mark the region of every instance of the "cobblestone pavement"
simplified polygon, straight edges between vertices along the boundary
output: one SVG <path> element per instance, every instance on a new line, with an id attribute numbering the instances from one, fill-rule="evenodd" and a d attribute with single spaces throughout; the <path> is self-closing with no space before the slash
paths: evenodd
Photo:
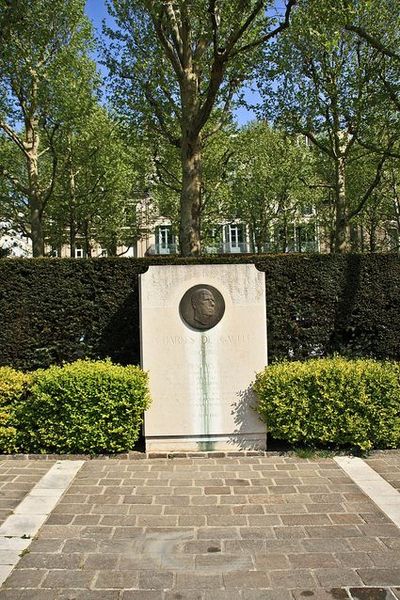
<path id="1" fill-rule="evenodd" d="M 332 460 L 303 460 L 293 457 L 263 456 L 259 457 L 131 460 L 119 461 L 94 460 L 86 462 L 72 484 L 0 591 L 0 600 L 306 600 L 345 600 L 400 600 L 400 531 L 359 489 Z"/>
<path id="2" fill-rule="evenodd" d="M 46 461 L 29 461 L 19 460 L 17 461 L 5 460 L 0 462 L 0 526 L 7 517 L 13 513 L 13 511 L 26 495 L 50 468 L 54 462 Z"/>
<path id="3" fill-rule="evenodd" d="M 374 454 L 370 459 L 366 460 L 367 464 L 383 477 L 385 480 L 398 490 L 400 490 L 400 452 L 395 452 L 391 453 Z"/>

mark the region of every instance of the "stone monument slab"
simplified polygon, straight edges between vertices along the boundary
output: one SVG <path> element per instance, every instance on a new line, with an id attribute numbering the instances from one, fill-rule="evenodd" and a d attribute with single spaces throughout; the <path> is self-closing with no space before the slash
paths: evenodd
<path id="1" fill-rule="evenodd" d="M 145 415 L 146 451 L 179 451 L 257 449 L 266 449 L 266 429 L 253 408 L 255 401 L 251 386 L 255 376 L 267 363 L 265 275 L 249 264 L 220 264 L 216 265 L 174 265 L 150 266 L 147 272 L 140 276 L 141 336 L 142 368 L 149 372 L 152 403 Z"/>

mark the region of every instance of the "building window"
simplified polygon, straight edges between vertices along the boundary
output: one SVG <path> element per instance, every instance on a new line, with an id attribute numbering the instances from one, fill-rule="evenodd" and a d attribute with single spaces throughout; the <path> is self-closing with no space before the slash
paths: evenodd
<path id="1" fill-rule="evenodd" d="M 81 244 L 77 244 L 76 246 L 75 253 L 76 258 L 83 258 L 84 256 L 84 254 L 83 249 Z"/>
<path id="2" fill-rule="evenodd" d="M 296 234 L 296 251 L 301 253 L 302 252 L 314 252 L 317 250 L 316 235 L 316 229 L 314 223 L 308 223 L 296 226 L 295 230 Z"/>
<path id="3" fill-rule="evenodd" d="M 175 237 L 172 233 L 172 229 L 171 225 L 161 225 L 156 228 L 155 234 L 156 246 L 156 254 L 166 254 L 175 253 L 176 251 Z"/>
<path id="4" fill-rule="evenodd" d="M 227 224 L 224 229 L 224 234 L 223 253 L 238 253 L 246 251 L 245 236 L 245 226 L 242 224 Z"/>

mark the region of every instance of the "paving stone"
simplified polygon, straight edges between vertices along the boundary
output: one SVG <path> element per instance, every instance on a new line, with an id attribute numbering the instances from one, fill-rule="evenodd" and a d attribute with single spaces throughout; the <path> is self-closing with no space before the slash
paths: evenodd
<path id="1" fill-rule="evenodd" d="M 197 536 L 199 540 L 204 539 L 216 540 L 219 539 L 237 539 L 240 537 L 238 529 L 234 527 L 228 527 L 224 528 L 220 527 L 202 527 L 197 530 Z"/>
<path id="2" fill-rule="evenodd" d="M 342 588 L 330 588 L 332 589 L 302 590 L 293 590 L 292 595 L 294 600 L 349 600 L 350 596 L 346 590 Z"/>
<path id="3" fill-rule="evenodd" d="M 358 528 L 361 532 L 364 535 L 372 537 L 400 537 L 400 529 L 395 526 L 397 525 L 386 523 L 381 524 L 375 524 L 359 525 Z"/>
<path id="4" fill-rule="evenodd" d="M 195 565 L 196 571 L 205 571 L 210 572 L 214 571 L 215 573 L 222 572 L 251 570 L 253 567 L 253 562 L 250 555 L 243 554 L 213 553 L 209 553 L 204 555 L 199 555 L 195 557 Z"/>
<path id="5" fill-rule="evenodd" d="M 89 554 L 84 562 L 83 567 L 84 569 L 95 570 L 103 570 L 116 569 L 119 562 L 119 557 L 115 555 L 99 554 Z"/>
<path id="6" fill-rule="evenodd" d="M 358 573 L 354 570 L 341 567 L 342 568 L 337 568 L 315 569 L 315 575 L 322 588 L 328 588 L 336 586 L 354 586 L 361 585 L 362 581 Z"/>
<path id="7" fill-rule="evenodd" d="M 123 600 L 163 600 L 168 597 L 163 594 L 163 592 L 159 591 L 149 590 L 141 590 L 139 591 L 123 591 L 122 596 L 118 596 Z M 178 598 L 178 596 L 175 597 Z"/>
<path id="8" fill-rule="evenodd" d="M 44 593 L 42 600 L 76 599 L 95 600 L 194 600 L 304 600 L 351 600 L 344 588 L 355 588 L 400 586 L 397 576 L 400 552 L 400 533 L 364 494 L 359 492 L 333 461 L 309 461 L 291 457 L 270 456 L 156 459 L 140 461 L 120 460 L 94 460 L 86 463 L 13 573 L 35 574 L 28 600 L 34 599 L 36 590 Z M 25 592 L 23 580 L 17 580 L 21 586 L 4 587 L 0 593 L 11 592 L 16 600 Z M 34 474 L 23 470 L 13 476 L 27 479 L 16 483 L 27 486 Z M 24 495 L 23 490 L 9 488 L 6 493 Z M 0 502 L 14 501 L 10 496 L 0 494 Z M 39 470 L 41 477 L 47 470 Z"/>
<path id="9" fill-rule="evenodd" d="M 2 589 L 0 593 L 1 600 L 59 600 L 60 597 L 56 591 L 52 590 L 46 590 L 42 589 L 38 590 L 31 589 L 27 590 L 20 590 Z"/>
<path id="10" fill-rule="evenodd" d="M 95 571 L 72 570 L 66 569 L 68 570 L 55 570 L 49 571 L 43 581 L 43 588 L 55 588 L 57 589 L 62 588 L 72 589 L 77 588 L 89 588 L 95 576 Z"/>
<path id="11" fill-rule="evenodd" d="M 279 590 L 253 590 L 242 590 L 242 596 L 243 600 L 292 600 L 293 597 L 289 591 Z"/>
<path id="12" fill-rule="evenodd" d="M 358 573 L 362 581 L 365 585 L 376 586 L 400 586 L 400 568 L 378 568 L 370 569 L 358 569 Z"/>
<path id="13" fill-rule="evenodd" d="M 249 539 L 247 540 L 225 540 L 222 542 L 223 546 L 223 550 L 228 553 L 237 554 L 235 553 L 265 554 L 266 544 L 265 540 L 261 539 Z"/>
<path id="14" fill-rule="evenodd" d="M 104 590 L 100 591 L 84 590 L 72 590 L 64 589 L 57 593 L 56 600 L 119 600 L 119 591 Z"/>
<path id="15" fill-rule="evenodd" d="M 204 591 L 204 600 L 241 600 L 243 597 L 239 591 L 237 592 L 231 589 L 229 590 L 222 590 Z"/>
<path id="16" fill-rule="evenodd" d="M 9 577 L 3 585 L 6 588 L 25 588 L 30 587 L 34 588 L 38 587 L 48 572 L 44 569 L 21 569 L 23 568 L 13 571 Z"/>
<path id="17" fill-rule="evenodd" d="M 101 570 L 98 574 L 94 582 L 93 587 L 96 589 L 118 589 L 120 590 L 132 588 L 138 588 L 139 572 L 118 571 L 120 572 L 108 570 Z"/>
<path id="18" fill-rule="evenodd" d="M 80 553 L 95 552 L 98 546 L 98 542 L 94 540 L 82 539 L 68 539 L 63 543 L 62 552 L 65 553 Z M 40 539 L 36 541 L 36 543 L 39 550 L 41 549 L 42 552 L 51 551 L 50 549 L 46 550 L 44 544 L 59 543 L 59 540 L 44 540 Z M 30 548 L 31 553 L 32 551 L 32 547 L 35 541 Z"/>
<path id="19" fill-rule="evenodd" d="M 400 548 L 400 538 L 383 538 L 379 540 L 379 541 L 386 546 L 393 549 Z"/>
<path id="20" fill-rule="evenodd" d="M 349 592 L 353 600 L 394 600 L 395 596 L 389 589 L 379 588 L 350 588 Z"/>
<path id="21" fill-rule="evenodd" d="M 300 526 L 283 526 L 281 527 L 274 527 L 273 530 L 274 535 L 278 538 L 285 539 L 303 539 L 308 537 L 307 531 L 304 527 Z"/>
<path id="22" fill-rule="evenodd" d="M 257 588 L 266 588 L 270 586 L 270 579 L 268 574 L 262 571 L 248 570 L 241 571 L 234 571 L 227 574 L 223 573 L 223 578 L 224 584 L 227 589 L 234 588 L 242 589 Z"/>
<path id="23" fill-rule="evenodd" d="M 176 576 L 176 589 L 210 589 L 215 590 L 222 587 L 223 583 L 221 575 L 208 575 L 198 574 L 194 572 L 189 572 L 185 573 L 178 573 Z"/>
<path id="24" fill-rule="evenodd" d="M 150 589 L 161 590 L 171 589 L 173 587 L 174 579 L 174 575 L 172 572 L 152 571 L 140 571 L 139 574 L 139 583 L 138 585 L 140 589 L 146 590 Z"/>
<path id="25" fill-rule="evenodd" d="M 307 526 L 306 531 L 311 538 L 348 538 L 361 536 L 363 534 L 356 526 L 348 525 L 332 525 L 330 526 Z M 365 536 L 367 533 L 365 530 Z M 375 535 L 373 532 L 371 535 Z"/>
<path id="26" fill-rule="evenodd" d="M 339 565 L 338 561 L 333 554 L 325 553 L 321 553 L 316 552 L 316 553 L 293 554 L 289 554 L 288 558 L 292 567 L 296 569 L 301 568 L 308 568 L 313 569 L 320 568 L 335 567 Z"/>
<path id="27" fill-rule="evenodd" d="M 190 590 L 181 589 L 177 589 L 172 591 L 167 591 L 164 596 L 164 600 L 204 600 L 206 592 L 205 590 L 196 590 L 188 589 Z M 221 590 L 214 590 L 210 593 L 214 595 L 218 594 Z M 215 597 L 218 598 L 218 596 Z"/>
<path id="28" fill-rule="evenodd" d="M 290 568 L 289 558 L 284 554 L 271 553 L 269 552 L 264 555 L 258 554 L 253 557 L 255 569 L 265 571 L 269 570 L 282 569 L 286 569 Z"/>
<path id="29" fill-rule="evenodd" d="M 126 570 L 130 571 L 132 570 L 136 571 L 151 570 L 160 570 L 162 567 L 162 557 L 154 554 L 150 556 L 147 552 L 145 555 L 141 554 L 137 556 L 125 556 L 115 557 L 118 562 L 118 570 L 122 571 Z M 188 557 L 182 557 L 185 559 Z"/>
<path id="30" fill-rule="evenodd" d="M 222 548 L 221 542 L 219 539 L 217 542 L 203 541 L 190 541 L 182 543 L 179 549 L 182 553 L 197 554 L 214 553 L 221 552 Z"/>
<path id="31" fill-rule="evenodd" d="M 365 552 L 347 552 L 345 553 L 339 553 L 335 554 L 337 560 L 345 567 L 352 568 L 373 567 L 373 561 L 370 555 Z"/>
<path id="32" fill-rule="evenodd" d="M 28 549 L 28 553 L 22 557 L 19 564 L 19 568 L 26 569 L 32 568 L 55 569 L 61 569 L 59 570 L 67 569 L 71 570 L 80 568 L 83 561 L 82 557 L 78 554 L 60 554 L 38 553 L 31 553 Z"/>
<path id="33" fill-rule="evenodd" d="M 273 588 L 293 589 L 298 588 L 304 589 L 305 587 L 310 588 L 317 587 L 313 576 L 311 572 L 307 570 L 299 570 L 272 570 L 269 574 Z"/>

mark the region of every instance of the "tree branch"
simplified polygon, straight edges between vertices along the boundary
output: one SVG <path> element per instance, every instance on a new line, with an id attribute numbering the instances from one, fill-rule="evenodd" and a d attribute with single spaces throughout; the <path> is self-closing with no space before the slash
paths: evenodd
<path id="1" fill-rule="evenodd" d="M 0 120 L 0 127 L 6 134 L 17 146 L 23 153 L 26 157 L 28 156 L 28 152 L 26 150 L 23 142 L 19 137 L 17 133 L 6 123 L 4 121 Z"/>
<path id="2" fill-rule="evenodd" d="M 220 119 L 217 125 L 210 131 L 204 134 L 204 141 L 205 141 L 221 130 L 223 126 L 226 122 L 230 112 L 230 109 L 233 97 L 236 87 L 236 82 L 230 82 L 228 93 L 227 97 L 226 97 L 224 105 L 222 109 L 222 114 Z"/>
<path id="3" fill-rule="evenodd" d="M 307 130 L 301 130 L 300 133 L 304 135 L 316 146 L 324 153 L 331 157 L 331 158 L 335 158 L 333 153 L 329 148 L 329 147 L 320 142 L 313 133 Z"/>
<path id="4" fill-rule="evenodd" d="M 299 181 L 304 184 L 307 188 L 312 189 L 334 189 L 335 187 L 334 185 L 330 184 L 313 184 L 307 183 L 307 182 L 303 177 L 299 177 Z"/>
<path id="5" fill-rule="evenodd" d="M 163 12 L 168 16 L 171 26 L 171 35 L 173 40 L 176 53 L 182 66 L 184 66 L 184 46 L 182 34 L 182 22 L 180 28 L 178 22 L 175 10 L 171 1 L 166 1 L 163 5 Z"/>
<path id="6" fill-rule="evenodd" d="M 284 21 L 283 21 L 274 29 L 257 40 L 245 45 L 230 53 L 230 57 L 234 57 L 240 53 L 245 52 L 251 49 L 261 45 L 265 43 L 271 39 L 275 37 L 280 33 L 287 29 L 290 25 L 290 17 L 292 9 L 296 5 L 298 0 L 289 0 L 286 8 Z M 252 19 L 236 41 L 235 44 L 241 36 L 257 15 L 256 13 Z M 252 14 L 247 20 L 245 24 L 247 23 L 254 13 L 256 9 L 255 9 Z M 256 6 L 256 8 L 259 6 L 260 2 Z M 263 1 L 261 4 L 264 5 Z"/>
<path id="7" fill-rule="evenodd" d="M 170 189 L 180 195 L 182 187 L 181 181 L 163 165 L 160 160 L 154 157 L 154 163 L 156 168 L 156 172 L 159 179 L 162 184 L 169 189 Z M 166 175 L 177 182 L 177 185 L 173 185 L 173 184 L 166 181 L 163 175 L 162 171 L 164 171 Z"/>
<path id="8" fill-rule="evenodd" d="M 166 36 L 163 29 L 162 24 L 163 11 L 162 9 L 159 16 L 158 19 L 152 10 L 150 13 L 155 30 L 160 42 L 164 49 L 166 54 L 170 61 L 179 81 L 181 81 L 183 74 L 183 68 L 179 56 L 177 56 L 175 49 L 171 43 Z"/>
<path id="9" fill-rule="evenodd" d="M 376 174 L 374 179 L 371 183 L 361 200 L 358 206 L 354 210 L 350 212 L 348 216 L 349 220 L 350 220 L 356 216 L 361 212 L 369 198 L 378 185 L 380 184 L 381 180 L 383 167 L 389 155 L 388 153 L 393 145 L 394 141 L 392 140 L 389 144 L 387 150 L 383 155 L 377 166 Z"/>
<path id="10" fill-rule="evenodd" d="M 166 139 L 173 145 L 179 149 L 181 144 L 180 138 L 175 137 L 169 130 L 165 121 L 163 111 L 158 102 L 154 97 L 151 92 L 150 85 L 145 83 L 144 90 L 145 96 L 148 102 L 152 108 L 160 127 L 160 129 Z"/>
<path id="11" fill-rule="evenodd" d="M 57 152 L 54 145 L 54 139 L 57 129 L 58 131 L 59 126 L 57 123 L 53 128 L 50 137 L 49 149 L 51 150 L 52 156 L 52 171 L 51 176 L 50 183 L 43 195 L 43 209 L 51 197 L 54 190 L 56 179 L 58 160 Z"/>
<path id="12" fill-rule="evenodd" d="M 350 24 L 345 25 L 345 30 L 355 33 L 360 37 L 366 41 L 367 43 L 380 52 L 385 55 L 396 60 L 400 61 L 400 54 L 389 49 L 378 39 L 367 32 L 361 27 Z"/>
<path id="13" fill-rule="evenodd" d="M 7 171 L 7 170 L 4 166 L 0 165 L 0 175 L 1 175 L 9 181 L 13 186 L 13 187 L 24 195 L 27 196 L 29 195 L 29 189 L 21 184 L 17 178 Z"/>
<path id="14" fill-rule="evenodd" d="M 396 110 L 400 112 L 400 98 L 391 84 L 380 74 L 379 77 L 383 84 L 390 98 L 394 104 L 396 108 Z"/>
<path id="15" fill-rule="evenodd" d="M 212 30 L 213 44 L 214 56 L 216 56 L 218 50 L 219 44 L 219 18 L 216 12 L 216 0 L 209 0 L 208 11 L 210 15 L 211 24 Z"/>

